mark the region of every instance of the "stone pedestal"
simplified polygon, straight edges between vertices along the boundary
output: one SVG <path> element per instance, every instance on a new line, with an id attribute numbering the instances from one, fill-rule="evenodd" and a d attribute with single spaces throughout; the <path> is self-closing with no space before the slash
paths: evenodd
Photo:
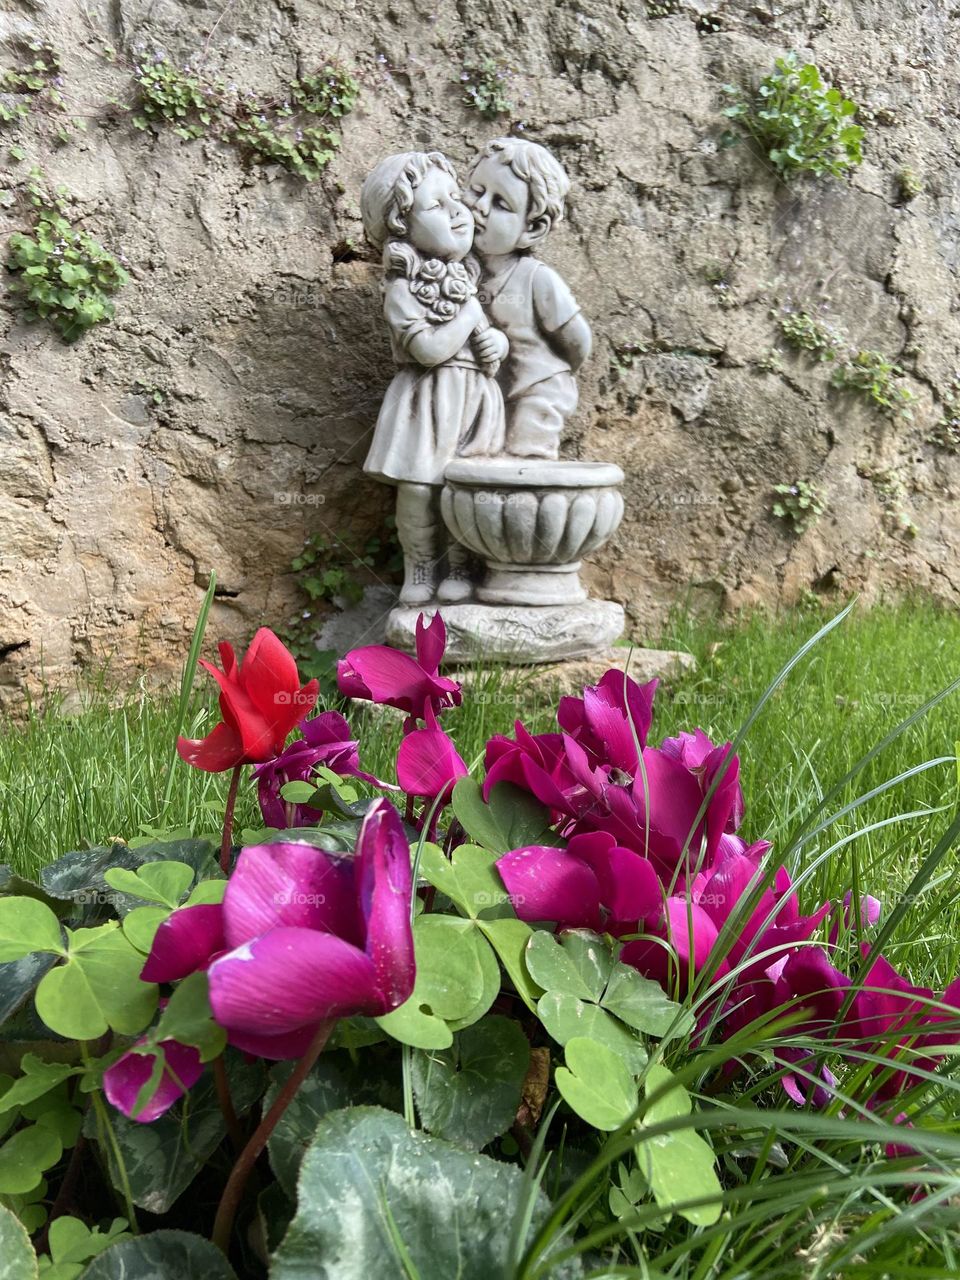
<path id="1" fill-rule="evenodd" d="M 482 604 L 538 606 L 572 605 L 587 601 L 587 594 L 578 576 L 582 557 L 602 545 L 618 528 L 624 509 L 619 487 L 625 479 L 622 470 L 613 464 L 500 457 L 457 460 L 447 466 L 441 500 L 442 517 L 454 538 L 484 560 L 487 571 L 475 594 Z"/>
<path id="2" fill-rule="evenodd" d="M 586 599 L 579 602 L 560 605 L 495 605 L 476 603 L 430 606 L 421 611 L 429 617 L 439 608 L 447 630 L 446 662 L 455 663 L 479 659 L 516 665 L 556 662 L 588 657 L 609 648 L 622 634 L 625 620 L 623 608 L 616 602 Z M 386 640 L 389 645 L 413 652 L 416 624 L 421 609 L 397 607 L 391 612 L 387 623 Z"/>

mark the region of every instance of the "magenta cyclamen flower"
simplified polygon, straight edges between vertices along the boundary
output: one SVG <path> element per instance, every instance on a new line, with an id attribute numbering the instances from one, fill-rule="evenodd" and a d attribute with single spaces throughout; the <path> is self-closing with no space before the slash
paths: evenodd
<path id="1" fill-rule="evenodd" d="M 163 1114 L 196 1083 L 204 1069 L 198 1052 L 194 1047 L 182 1044 L 175 1040 L 166 1040 L 160 1045 L 164 1052 L 164 1069 L 159 1084 L 140 1110 L 136 1110 L 137 1097 L 152 1078 L 157 1054 L 128 1051 L 105 1071 L 103 1079 L 104 1092 L 111 1103 L 126 1115 L 140 1122 L 149 1123 Z M 145 1036 L 136 1043 L 143 1044 L 147 1041 Z"/>
<path id="2" fill-rule="evenodd" d="M 438 612 L 427 626 L 421 613 L 416 627 L 416 658 L 386 645 L 373 645 L 351 650 L 338 664 L 337 678 L 340 691 L 348 696 L 395 707 L 408 713 L 404 728 L 407 733 L 415 729 L 417 720 L 425 720 L 428 708 L 438 714 L 444 707 L 461 704 L 461 687 L 457 681 L 439 675 L 439 667 L 445 649 L 446 630 Z"/>
<path id="3" fill-rule="evenodd" d="M 239 856 L 221 904 L 180 908 L 160 926 L 141 976 L 148 981 L 173 982 L 203 968 L 208 971 L 211 1009 L 234 1047 L 275 1061 L 302 1057 L 323 1021 L 358 1014 L 379 1016 L 401 1005 L 414 989 L 415 965 L 410 915 L 412 882 L 409 847 L 400 818 L 388 800 L 378 800 L 370 807 L 362 823 L 354 856 L 338 855 L 307 844 L 282 843 L 244 848 Z M 130 1053 L 116 1065 L 114 1102 L 128 1113 L 143 1080 L 145 1056 Z M 152 1119 L 180 1096 L 164 1081 L 162 1102 L 150 1105 Z M 180 1059 L 187 1086 L 199 1075 L 190 1059 Z"/>
<path id="4" fill-rule="evenodd" d="M 411 796 L 422 797 L 432 801 L 439 797 L 441 805 L 448 804 L 456 781 L 468 775 L 468 768 L 449 737 L 437 724 L 432 709 L 427 707 L 427 727 L 416 729 L 404 736 L 398 751 L 396 763 L 397 776 L 401 789 Z"/>
<path id="5" fill-rule="evenodd" d="M 721 945 L 722 952 L 714 956 L 716 978 L 735 970 L 737 986 L 767 977 L 771 971 L 778 972 L 798 945 L 808 940 L 831 909 L 827 902 L 810 916 L 801 916 L 791 879 L 785 868 L 777 868 L 772 885 L 762 890 L 756 905 L 747 915 L 745 908 L 763 878 L 762 858 L 771 846 L 764 840 L 748 848 L 738 837 L 727 835 L 722 838 L 715 866 L 694 878 L 689 892 L 670 897 L 656 919 L 647 920 L 647 932 L 670 943 L 670 951 L 655 941 L 639 940 L 626 944 L 621 959 L 668 986 L 677 968 L 683 981 L 691 963 L 695 974 L 705 966 L 727 922 L 736 922 Z"/>
<path id="6" fill-rule="evenodd" d="M 356 777 L 382 788 L 390 785 L 359 769 L 358 743 L 352 736 L 347 720 L 337 711 L 324 711 L 301 725 L 302 738 L 292 743 L 278 756 L 255 769 L 254 776 L 258 781 L 258 798 L 265 825 L 277 828 L 312 825 L 322 817 L 321 811 L 302 804 L 294 805 L 284 801 L 280 794 L 281 787 L 289 781 L 313 781 L 315 766 L 323 765 L 339 775 Z"/>
<path id="7" fill-rule="evenodd" d="M 529 846 L 509 852 L 499 859 L 496 866 L 519 918 L 530 923 L 550 921 L 563 928 L 587 928 L 616 935 L 637 931 L 638 922 L 657 913 L 662 905 L 662 890 L 652 864 L 632 851 L 617 845 L 611 835 L 597 832 L 572 837 L 565 850 L 549 846 Z"/>
<path id="8" fill-rule="evenodd" d="M 641 686 L 616 668 L 607 671 L 596 685 L 584 688 L 582 698 L 563 697 L 558 705 L 557 720 L 561 728 L 584 749 L 591 766 L 608 768 L 633 777 L 638 769 L 639 752 L 645 747 L 652 720 L 653 701 L 658 683 L 655 679 Z"/>

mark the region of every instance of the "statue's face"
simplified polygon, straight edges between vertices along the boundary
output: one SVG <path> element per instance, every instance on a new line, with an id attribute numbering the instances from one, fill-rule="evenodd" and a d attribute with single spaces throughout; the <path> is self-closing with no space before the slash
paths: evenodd
<path id="1" fill-rule="evenodd" d="M 464 200 L 472 211 L 475 224 L 474 248 L 483 256 L 507 254 L 526 247 L 529 193 L 526 183 L 516 175 L 508 165 L 495 157 L 483 157 L 473 171 L 464 194 Z"/>
<path id="2" fill-rule="evenodd" d="M 439 168 L 431 168 L 415 190 L 413 206 L 406 217 L 408 239 L 412 245 L 425 255 L 446 260 L 461 260 L 470 249 L 473 238 L 473 222 L 469 211 L 461 198 L 459 187 L 454 178 Z"/>

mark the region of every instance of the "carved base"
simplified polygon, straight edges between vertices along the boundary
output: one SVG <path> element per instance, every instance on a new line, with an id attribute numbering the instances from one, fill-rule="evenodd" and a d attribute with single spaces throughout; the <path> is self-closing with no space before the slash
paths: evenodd
<path id="1" fill-rule="evenodd" d="M 447 631 L 446 663 L 454 663 L 478 659 L 522 665 L 554 662 L 591 656 L 610 648 L 623 632 L 625 621 L 623 606 L 611 601 L 589 599 L 576 603 L 537 606 L 476 604 L 445 605 L 440 608 Z M 398 607 L 391 612 L 387 622 L 386 643 L 410 652 L 414 652 L 416 623 L 421 610 Z M 435 609 L 428 607 L 422 611 L 430 617 Z"/>

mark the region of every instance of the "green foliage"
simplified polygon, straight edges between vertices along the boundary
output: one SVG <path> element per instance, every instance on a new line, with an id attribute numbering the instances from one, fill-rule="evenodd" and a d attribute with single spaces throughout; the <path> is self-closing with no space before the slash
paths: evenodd
<path id="1" fill-rule="evenodd" d="M 24 56 L 17 67 L 0 69 L 0 126 L 18 123 L 34 116 L 37 111 L 50 115 L 55 136 L 61 141 L 66 141 L 75 130 L 84 131 L 87 123 L 80 117 L 67 117 L 64 99 L 60 91 L 62 80 L 60 57 L 50 44 L 33 40 L 23 46 Z M 13 159 L 24 159 L 23 149 L 15 145 L 9 148 Z"/>
<path id="2" fill-rule="evenodd" d="M 512 1219 L 521 1211 L 529 1190 L 522 1170 L 484 1156 L 466 1152 L 438 1138 L 409 1130 L 401 1116 L 376 1107 L 352 1107 L 323 1117 L 301 1166 L 297 1213 L 272 1261 L 271 1280 L 303 1280 L 316 1275 L 319 1258 L 330 1276 L 349 1280 L 359 1275 L 359 1258 L 368 1275 L 386 1278 L 456 1277 L 460 1280 L 489 1280 L 515 1274 L 509 1264 Z M 535 1229 L 549 1212 L 546 1197 L 533 1186 L 529 1218 Z M 571 1280 L 584 1274 L 576 1258 L 551 1269 L 551 1280 Z"/>
<path id="3" fill-rule="evenodd" d="M 344 540 L 318 531 L 307 539 L 301 551 L 290 564 L 297 578 L 297 584 L 310 606 L 289 620 L 282 637 L 297 659 L 304 676 L 326 676 L 336 655 L 318 653 L 314 639 L 317 628 L 315 605 L 330 603 L 356 604 L 362 599 L 364 586 L 372 580 L 393 580 L 402 568 L 402 553 L 397 539 L 395 519 L 391 516 L 386 518 L 384 532 L 368 537 L 360 550 L 356 550 Z"/>
<path id="4" fill-rule="evenodd" d="M 145 1235 L 118 1240 L 96 1256 L 83 1272 L 83 1280 L 162 1280 L 174 1277 L 178 1280 L 237 1280 L 235 1273 L 221 1251 L 201 1236 L 183 1231 L 162 1229 Z"/>
<path id="5" fill-rule="evenodd" d="M 897 179 L 899 198 L 903 203 L 907 203 L 917 198 L 924 190 L 923 179 L 909 166 L 905 166 L 897 173 Z"/>
<path id="6" fill-rule="evenodd" d="M 426 1131 L 468 1150 L 480 1150 L 509 1129 L 515 1119 L 530 1058 L 529 1044 L 518 1023 L 506 1017 L 490 1015 L 454 1036 L 454 1043 L 447 1050 L 415 1051 L 413 1058 L 413 1088 L 420 1119 Z"/>
<path id="7" fill-rule="evenodd" d="M 790 309 L 776 318 L 786 342 L 796 350 L 808 353 L 820 362 L 832 363 L 831 385 L 840 390 L 852 392 L 864 398 L 888 415 L 909 418 L 916 398 L 908 388 L 897 381 L 905 373 L 901 367 L 878 351 L 852 349 L 843 330 L 804 310 L 796 311 Z"/>
<path id="8" fill-rule="evenodd" d="M 276 163 L 308 181 L 316 179 L 333 158 L 340 142 L 339 134 L 324 123 L 330 119 L 338 119 L 353 110 L 359 95 L 359 82 L 344 68 L 328 62 L 315 73 L 293 81 L 283 102 L 238 91 L 235 86 L 206 83 L 191 67 L 177 68 L 165 55 L 157 53 L 134 68 L 138 97 L 133 123 L 140 129 L 170 125 L 178 136 L 188 140 L 209 134 L 235 144 L 254 164 Z"/>
<path id="9" fill-rule="evenodd" d="M 618 374 L 633 368 L 644 354 L 648 353 L 648 347 L 643 343 L 628 341 L 614 346 L 611 353 L 611 371 Z"/>
<path id="10" fill-rule="evenodd" d="M 531 977 L 544 991 L 536 1006 L 538 1017 L 552 1038 L 565 1047 L 574 1037 L 587 1036 L 620 1056 L 635 1075 L 641 1071 L 647 1062 L 647 1053 L 638 1032 L 658 1038 L 683 1034 L 690 1028 L 689 1015 L 668 998 L 660 986 L 614 958 L 608 941 L 585 929 L 565 930 L 557 937 L 545 931 L 534 932 L 526 946 L 525 961 Z"/>
<path id="11" fill-rule="evenodd" d="M 918 528 L 906 508 L 906 492 L 902 479 L 894 468 L 881 468 L 859 465 L 858 474 L 871 482 L 877 497 L 884 506 L 884 520 L 891 532 L 902 534 L 911 539 L 918 535 Z"/>
<path id="12" fill-rule="evenodd" d="M 942 397 L 942 409 L 940 417 L 933 427 L 929 441 L 949 453 L 960 453 L 960 376 L 955 376 Z"/>
<path id="13" fill-rule="evenodd" d="M 909 389 L 896 381 L 904 372 L 902 368 L 878 351 L 870 350 L 859 350 L 850 358 L 845 360 L 834 369 L 831 379 L 831 384 L 839 389 L 853 391 L 867 399 L 891 416 L 912 417 L 911 407 L 916 398 Z"/>
<path id="14" fill-rule="evenodd" d="M 754 94 L 745 97 L 741 88 L 728 84 L 723 86 L 724 93 L 735 100 L 723 111 L 727 117 L 736 121 L 754 138 L 782 180 L 787 181 L 801 172 L 839 176 L 862 162 L 862 144 L 866 130 L 852 122 L 858 107 L 835 88 L 825 83 L 818 68 L 812 64 L 799 65 L 796 55 L 791 53 L 776 60 L 776 70 L 763 80 Z"/>
<path id="15" fill-rule="evenodd" d="M 692 1105 L 688 1092 L 664 1065 L 656 1064 L 651 1067 L 644 1080 L 644 1091 L 648 1101 L 639 1128 L 641 1141 L 635 1149 L 637 1164 L 659 1207 L 669 1211 L 677 1207 L 677 1212 L 696 1226 L 708 1226 L 720 1218 L 722 1189 L 715 1170 L 716 1157 L 712 1148 L 691 1126 L 648 1137 L 644 1131 L 664 1121 L 691 1115 Z M 686 1202 L 713 1196 L 713 1203 L 695 1207 L 685 1207 Z"/>
<path id="16" fill-rule="evenodd" d="M 584 1037 L 574 1037 L 568 1040 L 565 1049 L 565 1066 L 556 1069 L 556 1082 L 559 1092 L 570 1107 L 590 1125 L 599 1130 L 614 1131 L 626 1124 L 636 1110 L 638 1095 L 634 1076 L 621 1056 L 600 1042 Z"/>
<path id="17" fill-rule="evenodd" d="M 111 1245 L 132 1238 L 126 1228 L 128 1224 L 125 1218 L 117 1218 L 104 1230 L 89 1227 L 77 1217 L 58 1216 L 50 1225 L 48 1236 L 48 1255 L 41 1256 L 39 1274 L 42 1280 L 78 1280 L 87 1263 Z"/>
<path id="18" fill-rule="evenodd" d="M 390 1013 L 376 1019 L 377 1024 L 396 1040 L 417 1048 L 429 1050 L 449 1048 L 453 1043 L 453 1032 L 478 1021 L 488 1010 L 500 991 L 500 969 L 491 946 L 471 921 L 444 914 L 423 914 L 415 920 L 413 930 L 416 964 L 415 987 L 408 1000 Z"/>
<path id="19" fill-rule="evenodd" d="M 460 77 L 463 87 L 463 100 L 485 119 L 491 120 L 511 112 L 514 104 L 509 96 L 508 87 L 513 72 L 502 66 L 491 56 L 465 58 Z"/>
<path id="20" fill-rule="evenodd" d="M 36 1256 L 25 1227 L 9 1209 L 0 1205 L 0 1258 L 2 1258 L 2 1274 L 6 1280 L 36 1280 L 38 1272 Z"/>
<path id="21" fill-rule="evenodd" d="M 29 232 L 14 232 L 8 241 L 9 255 L 5 266 L 14 274 L 8 288 L 26 303 L 25 317 L 29 320 L 46 319 L 58 330 L 67 342 L 73 342 L 94 325 L 110 320 L 114 314 L 113 295 L 129 280 L 127 273 L 114 256 L 87 232 L 74 226 L 69 217 L 64 192 L 49 195 L 40 184 L 36 171 L 25 188 L 34 224 Z"/>
<path id="22" fill-rule="evenodd" d="M 801 536 L 813 525 L 825 509 L 823 496 L 816 487 L 808 482 L 800 480 L 791 485 L 781 484 L 774 486 L 774 493 L 778 495 L 773 504 L 772 511 L 774 515 L 788 524 L 795 535 Z"/>
<path id="23" fill-rule="evenodd" d="M 211 93 L 203 87 L 199 79 L 188 71 L 178 69 L 165 57 L 159 56 L 136 66 L 135 77 L 138 93 L 137 113 L 132 120 L 137 128 L 146 129 L 152 124 L 166 123 L 172 125 L 175 133 L 185 139 L 198 138 L 206 132 L 213 119 L 210 100 Z"/>
<path id="24" fill-rule="evenodd" d="M 778 317 L 779 328 L 788 344 L 795 349 L 811 352 L 821 361 L 834 361 L 839 358 L 845 343 L 844 335 L 840 331 L 819 318 L 815 317 L 804 311 L 789 311 Z"/>

